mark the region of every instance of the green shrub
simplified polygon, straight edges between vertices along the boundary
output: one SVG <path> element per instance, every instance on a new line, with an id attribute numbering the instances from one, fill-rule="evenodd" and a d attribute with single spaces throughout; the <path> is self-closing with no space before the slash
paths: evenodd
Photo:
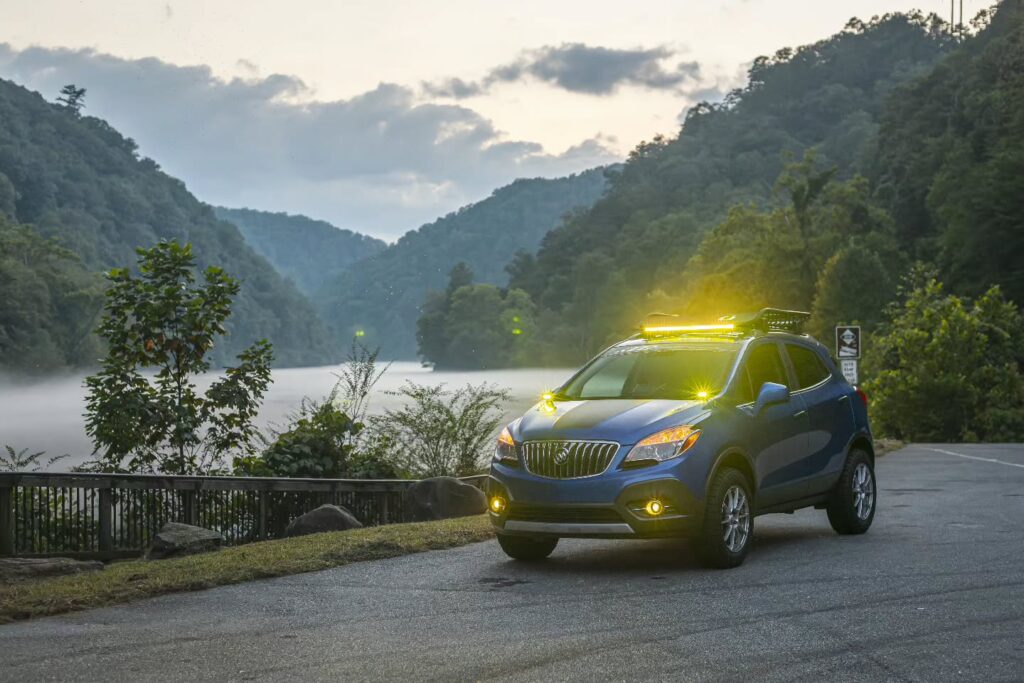
<path id="1" fill-rule="evenodd" d="M 1024 438 L 1024 381 L 1021 370 L 1024 359 L 1024 319 L 1014 304 L 1006 300 L 998 287 L 993 287 L 973 302 L 943 292 L 942 286 L 932 275 L 917 268 L 912 275 L 902 302 L 890 309 L 890 319 L 871 340 L 870 354 L 866 359 L 865 375 L 872 378 L 864 385 L 871 399 L 871 416 L 877 432 L 906 440 L 942 442 L 961 441 L 1018 441 Z"/>

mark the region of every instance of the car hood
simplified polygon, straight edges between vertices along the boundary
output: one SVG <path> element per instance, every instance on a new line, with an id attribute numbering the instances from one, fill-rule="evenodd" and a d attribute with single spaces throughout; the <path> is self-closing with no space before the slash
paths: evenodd
<path id="1" fill-rule="evenodd" d="M 706 413 L 706 404 L 700 401 L 680 400 L 599 399 L 601 400 L 562 401 L 555 402 L 553 411 L 542 401 L 524 414 L 513 426 L 513 438 L 519 441 L 553 439 L 578 439 L 615 441 L 622 444 L 631 444 L 659 430 L 701 418 Z"/>

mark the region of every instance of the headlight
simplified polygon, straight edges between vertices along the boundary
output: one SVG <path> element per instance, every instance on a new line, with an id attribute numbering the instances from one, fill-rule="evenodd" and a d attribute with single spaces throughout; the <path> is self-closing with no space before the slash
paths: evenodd
<path id="1" fill-rule="evenodd" d="M 516 454 L 515 445 L 508 427 L 504 427 L 497 440 L 493 461 L 508 465 L 514 465 L 518 464 L 518 459 Z"/>
<path id="2" fill-rule="evenodd" d="M 701 430 L 691 426 L 678 426 L 661 431 L 647 437 L 636 444 L 622 463 L 627 465 L 653 464 L 675 458 L 680 456 L 693 446 L 700 436 Z"/>

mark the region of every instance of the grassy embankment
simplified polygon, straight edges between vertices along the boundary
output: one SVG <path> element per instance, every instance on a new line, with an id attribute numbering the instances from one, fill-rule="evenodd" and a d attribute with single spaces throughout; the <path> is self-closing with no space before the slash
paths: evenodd
<path id="1" fill-rule="evenodd" d="M 0 587 L 0 623 L 106 606 L 174 592 L 191 591 L 254 580 L 326 569 L 360 561 L 380 559 L 431 550 L 460 546 L 494 537 L 491 525 L 484 515 L 442 521 L 389 525 L 349 531 L 317 534 L 294 538 L 262 542 L 224 549 L 218 552 L 159 561 L 136 560 L 111 564 L 103 571 L 18 583 Z"/>

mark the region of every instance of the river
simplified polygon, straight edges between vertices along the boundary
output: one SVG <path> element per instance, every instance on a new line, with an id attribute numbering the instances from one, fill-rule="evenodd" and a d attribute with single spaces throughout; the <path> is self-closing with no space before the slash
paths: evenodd
<path id="1" fill-rule="evenodd" d="M 8 444 L 16 449 L 28 448 L 31 452 L 46 451 L 47 457 L 66 453 L 70 456 L 57 462 L 50 470 L 64 471 L 89 459 L 93 447 L 84 430 L 85 392 L 80 375 L 48 379 L 28 384 L 0 380 L 0 448 Z M 565 369 L 524 369 L 458 372 L 434 371 L 413 362 L 394 362 L 378 383 L 370 401 L 370 413 L 374 414 L 398 406 L 401 399 L 386 392 L 397 390 L 405 381 L 432 385 L 440 383 L 453 387 L 487 382 L 509 390 L 512 397 L 505 407 L 505 418 L 510 420 L 537 401 L 543 391 L 556 386 L 569 377 L 572 371 Z M 277 369 L 273 373 L 273 382 L 264 399 L 257 421 L 263 430 L 282 427 L 304 397 L 323 398 L 334 385 L 338 366 Z M 203 388 L 218 376 L 212 373 L 197 379 L 196 384 Z"/>

